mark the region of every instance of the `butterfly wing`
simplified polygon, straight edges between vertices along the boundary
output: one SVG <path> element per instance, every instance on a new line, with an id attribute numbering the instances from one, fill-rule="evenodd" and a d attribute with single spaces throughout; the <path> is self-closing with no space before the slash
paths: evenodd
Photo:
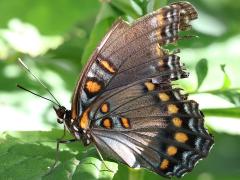
<path id="1" fill-rule="evenodd" d="M 206 156 L 213 143 L 213 139 L 204 128 L 203 114 L 199 111 L 197 103 L 187 99 L 187 96 L 182 94 L 180 89 L 173 88 L 171 81 L 186 77 L 187 75 L 179 61 L 181 59 L 175 54 L 171 54 L 161 47 L 170 43 L 176 42 L 179 38 L 178 32 L 190 28 L 189 21 L 197 18 L 197 13 L 191 4 L 185 2 L 181 2 L 172 4 L 161 9 L 136 21 L 134 24 L 130 25 L 121 20 L 113 26 L 112 30 L 108 33 L 92 57 L 79 84 L 76 89 L 73 103 L 72 116 L 77 118 L 80 128 L 85 129 L 90 129 L 92 140 L 101 152 L 132 167 L 140 167 L 147 168 L 163 176 L 179 176 L 192 169 L 198 160 Z"/>
<path id="2" fill-rule="evenodd" d="M 96 113 L 96 120 L 93 125 L 91 131 L 95 143 L 100 150 L 110 156 L 127 164 L 131 167 L 145 167 L 162 175 L 173 176 L 180 176 L 187 171 L 190 171 L 198 160 L 206 156 L 213 142 L 212 138 L 203 127 L 203 118 L 196 102 L 186 99 L 187 97 L 181 94 L 180 89 L 173 89 L 165 84 L 155 84 L 155 90 L 149 91 L 144 84 L 138 84 L 120 91 L 122 95 L 126 95 L 127 99 L 122 99 L 123 97 L 117 94 L 107 99 L 104 103 L 108 103 L 109 112 L 103 114 L 103 106 L 99 108 L 101 112 Z M 127 96 L 134 91 L 134 97 Z"/>

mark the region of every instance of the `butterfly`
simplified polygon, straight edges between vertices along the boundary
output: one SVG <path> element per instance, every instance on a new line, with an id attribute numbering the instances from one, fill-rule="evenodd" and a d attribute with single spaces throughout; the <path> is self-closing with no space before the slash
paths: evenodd
<path id="1" fill-rule="evenodd" d="M 195 8 L 188 2 L 177 2 L 164 7 L 152 13 L 142 17 L 130 24 L 121 19 L 116 22 L 105 36 L 90 58 L 80 77 L 74 92 L 71 111 L 62 106 L 55 107 L 59 123 L 63 123 L 76 140 L 81 142 L 86 146 L 93 144 L 99 150 L 101 154 L 105 154 L 112 159 L 125 164 L 133 168 L 145 168 L 165 177 L 180 177 L 187 172 L 191 171 L 197 162 L 208 154 L 213 144 L 213 138 L 204 127 L 204 115 L 199 109 L 198 103 L 188 99 L 187 95 L 183 93 L 181 89 L 174 86 L 172 82 L 179 79 L 189 77 L 178 55 L 167 50 L 163 46 L 175 43 L 181 38 L 178 32 L 187 30 L 191 28 L 190 21 L 197 19 L 198 14 Z"/>

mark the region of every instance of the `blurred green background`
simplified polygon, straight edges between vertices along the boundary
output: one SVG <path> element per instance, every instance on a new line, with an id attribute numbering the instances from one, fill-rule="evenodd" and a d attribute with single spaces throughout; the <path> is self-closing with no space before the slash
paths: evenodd
<path id="1" fill-rule="evenodd" d="M 56 116 L 51 103 L 16 88 L 17 83 L 44 96 L 49 97 L 45 90 L 28 74 L 23 71 L 17 62 L 17 58 L 22 58 L 32 71 L 45 82 L 56 97 L 65 106 L 70 109 L 72 93 L 82 68 L 93 51 L 103 36 L 109 29 L 114 21 L 120 16 L 130 22 L 139 17 L 173 1 L 161 0 L 63 0 L 23 0 L 19 1 L 9 0 L 0 0 L 0 123 L 0 179 L 112 179 L 116 180 L 125 179 L 133 180 L 154 179 L 165 179 L 146 170 L 132 170 L 123 165 L 109 162 L 109 166 L 116 170 L 116 173 L 107 172 L 92 147 L 85 149 L 78 143 L 63 146 L 58 167 L 49 175 L 45 175 L 48 167 L 54 162 L 55 154 L 55 140 L 60 137 L 62 132 L 56 121 Z M 198 101 L 206 116 L 206 124 L 211 132 L 215 137 L 215 145 L 207 158 L 199 163 L 192 172 L 186 175 L 183 179 L 190 180 L 240 179 L 240 78 L 240 2 L 231 0 L 200 0 L 191 2 L 198 9 L 199 19 L 193 22 L 193 30 L 187 33 L 200 37 L 179 42 L 177 47 L 181 48 L 181 57 L 190 72 L 190 78 L 177 82 L 191 95 L 191 99 Z"/>

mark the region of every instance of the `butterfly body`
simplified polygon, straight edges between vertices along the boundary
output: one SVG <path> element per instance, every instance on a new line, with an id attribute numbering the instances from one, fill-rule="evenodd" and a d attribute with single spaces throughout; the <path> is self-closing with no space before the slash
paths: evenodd
<path id="1" fill-rule="evenodd" d="M 174 53 L 170 53 L 162 47 L 165 45 L 177 42 L 179 38 L 179 31 L 183 31 L 190 28 L 189 22 L 197 18 L 197 13 L 194 7 L 189 2 L 178 2 L 162 8 L 152 13 L 141 18 L 132 24 L 129 24 L 122 20 L 115 23 L 92 55 L 79 80 L 74 93 L 71 112 L 62 107 L 55 109 L 59 120 L 62 120 L 70 132 L 85 145 L 93 144 L 98 148 L 100 152 L 131 167 L 136 168 L 143 167 L 167 177 L 175 176 L 179 177 L 192 169 L 199 160 L 207 155 L 213 143 L 213 139 L 204 127 L 204 121 L 202 112 L 198 108 L 198 104 L 192 100 L 188 100 L 187 95 L 183 94 L 181 89 L 174 87 L 171 82 L 175 80 L 188 77 L 184 67 L 180 62 L 180 57 Z"/>

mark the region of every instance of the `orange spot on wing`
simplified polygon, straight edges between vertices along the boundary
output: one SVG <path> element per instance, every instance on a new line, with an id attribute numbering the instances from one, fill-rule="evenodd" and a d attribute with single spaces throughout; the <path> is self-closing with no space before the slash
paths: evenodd
<path id="1" fill-rule="evenodd" d="M 89 125 L 89 111 L 91 110 L 88 109 L 84 111 L 80 119 L 80 126 L 82 129 L 86 129 Z"/>
<path id="2" fill-rule="evenodd" d="M 71 116 L 73 120 L 77 119 L 77 108 L 76 110 L 77 105 L 73 105 L 72 108 L 71 112 Z"/>
<path id="3" fill-rule="evenodd" d="M 162 57 L 163 55 L 163 51 L 158 44 L 156 47 L 156 52 L 159 57 Z"/>
<path id="4" fill-rule="evenodd" d="M 159 93 L 159 97 L 161 101 L 168 101 L 170 99 L 169 95 L 168 95 L 165 93 Z"/>
<path id="5" fill-rule="evenodd" d="M 164 65 L 164 61 L 161 59 L 158 64 L 160 65 L 158 66 L 163 66 Z"/>
<path id="6" fill-rule="evenodd" d="M 109 118 L 105 118 L 107 119 L 104 119 L 102 123 L 105 128 L 110 129 L 112 126 L 112 122 Z"/>
<path id="7" fill-rule="evenodd" d="M 101 108 L 101 112 L 104 113 L 110 112 L 109 111 L 109 104 L 107 103 L 103 103 L 105 104 L 102 104 Z"/>
<path id="8" fill-rule="evenodd" d="M 188 139 L 188 137 L 185 133 L 181 132 L 177 132 L 175 135 L 175 140 L 179 141 L 177 142 L 185 143 Z"/>
<path id="9" fill-rule="evenodd" d="M 161 28 L 160 30 L 155 31 L 155 35 L 157 39 L 162 39 L 161 30 L 162 32 Z"/>
<path id="10" fill-rule="evenodd" d="M 115 73 L 116 72 L 114 66 L 113 68 L 113 64 L 112 66 L 108 61 L 104 60 L 102 60 L 99 62 L 101 66 L 109 72 L 111 73 Z"/>
<path id="11" fill-rule="evenodd" d="M 145 84 L 144 82 L 145 86 L 148 90 L 149 91 L 153 91 L 155 89 L 155 85 L 153 83 L 149 82 L 145 82 Z"/>
<path id="12" fill-rule="evenodd" d="M 123 117 L 122 119 L 121 117 L 121 123 L 124 128 L 130 128 L 130 124 L 128 119 Z"/>
<path id="13" fill-rule="evenodd" d="M 164 18 L 163 14 L 161 13 L 162 14 L 158 14 L 156 17 L 159 25 L 163 25 L 165 21 Z"/>
<path id="14" fill-rule="evenodd" d="M 174 156 L 177 152 L 177 148 L 174 146 L 169 146 L 167 149 L 167 154 L 170 156 Z"/>
<path id="15" fill-rule="evenodd" d="M 169 104 L 168 107 L 168 111 L 170 114 L 174 114 L 178 112 L 179 110 L 179 109 L 176 105 L 172 104 Z"/>
<path id="16" fill-rule="evenodd" d="M 100 86 L 102 85 L 97 82 L 92 80 L 88 80 L 86 83 L 86 88 L 88 91 L 88 92 L 92 93 L 96 93 L 100 91 L 102 87 Z"/>
<path id="17" fill-rule="evenodd" d="M 172 119 L 172 121 L 173 125 L 177 127 L 181 127 L 182 125 L 182 120 L 180 118 L 176 117 Z"/>
<path id="18" fill-rule="evenodd" d="M 169 164 L 169 160 L 165 159 L 161 162 L 160 169 L 162 169 L 163 170 L 168 168 Z"/>

